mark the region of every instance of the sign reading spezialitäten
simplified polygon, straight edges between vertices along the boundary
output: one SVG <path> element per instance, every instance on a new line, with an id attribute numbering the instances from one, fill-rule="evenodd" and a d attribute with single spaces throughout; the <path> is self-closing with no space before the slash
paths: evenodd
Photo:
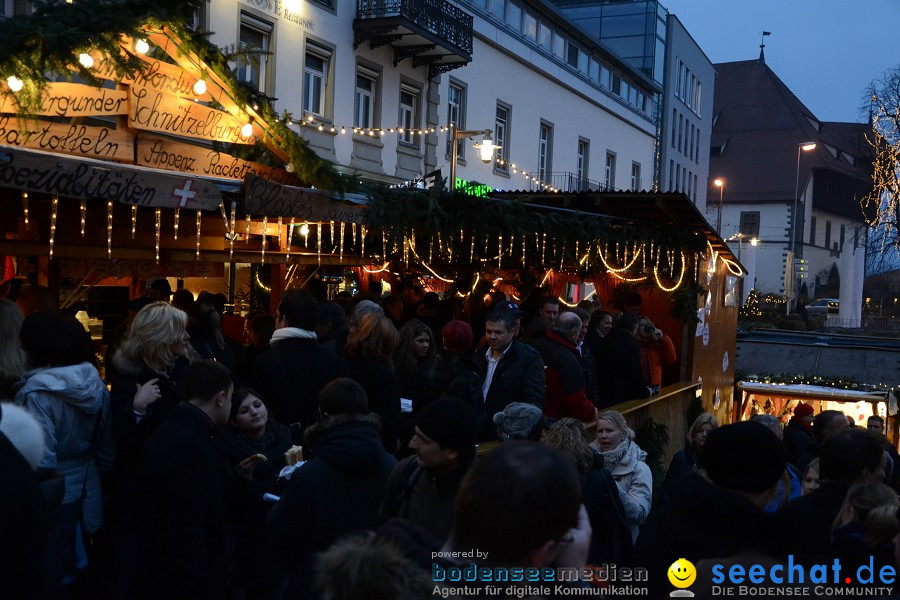
<path id="1" fill-rule="evenodd" d="M 214 210 L 221 201 L 221 194 L 214 184 L 193 177 L 164 173 L 147 169 L 88 159 L 71 158 L 44 152 L 0 146 L 0 187 L 12 187 L 31 192 L 80 199 L 114 200 L 120 203 L 152 207 Z"/>

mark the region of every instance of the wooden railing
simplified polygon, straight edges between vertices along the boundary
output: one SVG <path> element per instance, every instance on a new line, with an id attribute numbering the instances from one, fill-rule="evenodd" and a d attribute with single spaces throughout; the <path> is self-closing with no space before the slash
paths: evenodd
<path id="1" fill-rule="evenodd" d="M 700 386 L 700 382 L 680 382 L 662 388 L 659 394 L 646 398 L 627 401 L 609 407 L 603 410 L 612 410 L 622 413 L 630 427 L 636 431 L 651 416 L 655 422 L 668 426 L 669 441 L 664 458 L 663 465 L 668 466 L 674 454 L 682 448 L 688 427 L 685 417 L 686 410 L 695 397 L 696 391 Z M 586 438 L 590 441 L 594 440 L 596 429 L 596 421 L 584 422 Z M 499 441 L 481 443 L 478 447 L 478 455 L 484 455 L 497 446 Z"/>

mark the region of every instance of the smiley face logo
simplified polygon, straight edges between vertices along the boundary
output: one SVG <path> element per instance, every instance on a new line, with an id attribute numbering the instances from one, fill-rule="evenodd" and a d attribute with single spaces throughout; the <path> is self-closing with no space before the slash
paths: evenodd
<path id="1" fill-rule="evenodd" d="M 686 588 L 692 585 L 696 578 L 696 568 L 691 562 L 683 558 L 678 558 L 669 568 L 667 572 L 668 578 L 671 584 L 677 588 Z"/>

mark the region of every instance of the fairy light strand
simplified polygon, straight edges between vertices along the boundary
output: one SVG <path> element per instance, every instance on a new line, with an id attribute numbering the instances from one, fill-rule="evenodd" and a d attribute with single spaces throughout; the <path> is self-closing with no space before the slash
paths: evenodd
<path id="1" fill-rule="evenodd" d="M 180 208 L 176 207 L 174 210 L 174 222 L 173 226 L 174 240 L 178 240 L 178 234 L 180 214 Z"/>
<path id="2" fill-rule="evenodd" d="M 27 191 L 22 191 L 22 204 L 23 208 L 24 224 L 27 226 L 29 223 L 29 196 Z"/>
<path id="3" fill-rule="evenodd" d="M 56 226 L 58 210 L 58 205 L 59 201 L 58 196 L 54 195 L 51 202 L 50 228 L 49 247 L 49 257 L 52 261 L 54 253 Z"/>
<path id="4" fill-rule="evenodd" d="M 196 258 L 198 261 L 200 257 L 201 239 L 201 234 L 202 212 L 199 208 L 196 212 Z"/>
<path id="5" fill-rule="evenodd" d="M 161 228 L 161 208 L 157 207 L 155 210 L 155 260 L 158 265 L 160 258 L 160 250 Z"/>
<path id="6" fill-rule="evenodd" d="M 137 209 L 137 205 L 132 205 L 131 212 L 131 239 L 134 240 L 136 235 Z"/>
<path id="7" fill-rule="evenodd" d="M 81 237 L 84 238 L 86 229 L 86 211 L 87 209 L 86 204 L 86 200 L 82 199 L 80 203 L 80 211 Z"/>
<path id="8" fill-rule="evenodd" d="M 113 221 L 113 204 L 112 200 L 108 200 L 107 205 L 107 234 L 108 256 L 111 260 L 112 250 L 112 243 Z"/>

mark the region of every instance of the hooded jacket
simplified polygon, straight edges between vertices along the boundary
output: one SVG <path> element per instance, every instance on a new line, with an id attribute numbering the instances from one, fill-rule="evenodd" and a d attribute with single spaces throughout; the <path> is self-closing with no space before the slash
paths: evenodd
<path id="1" fill-rule="evenodd" d="M 103 524 L 103 506 L 98 468 L 104 470 L 111 468 L 114 460 L 114 445 L 110 424 L 110 400 L 108 391 L 94 366 L 87 362 L 76 365 L 35 369 L 24 374 L 14 401 L 30 412 L 41 425 L 45 440 L 45 449 L 38 468 L 58 469 L 65 478 L 64 504 L 78 501 L 84 489 L 83 525 L 86 532 L 93 533 Z"/>
<path id="2" fill-rule="evenodd" d="M 352 532 L 374 528 L 377 522 L 377 513 L 388 477 L 396 461 L 384 451 L 378 429 L 378 418 L 372 414 L 350 414 L 328 416 L 306 430 L 306 445 L 315 457 L 295 471 L 279 502 L 269 512 L 267 522 L 270 539 L 276 554 L 281 557 L 290 573 L 286 598 L 316 598 L 313 587 L 315 554 L 328 548 L 334 541 Z"/>

